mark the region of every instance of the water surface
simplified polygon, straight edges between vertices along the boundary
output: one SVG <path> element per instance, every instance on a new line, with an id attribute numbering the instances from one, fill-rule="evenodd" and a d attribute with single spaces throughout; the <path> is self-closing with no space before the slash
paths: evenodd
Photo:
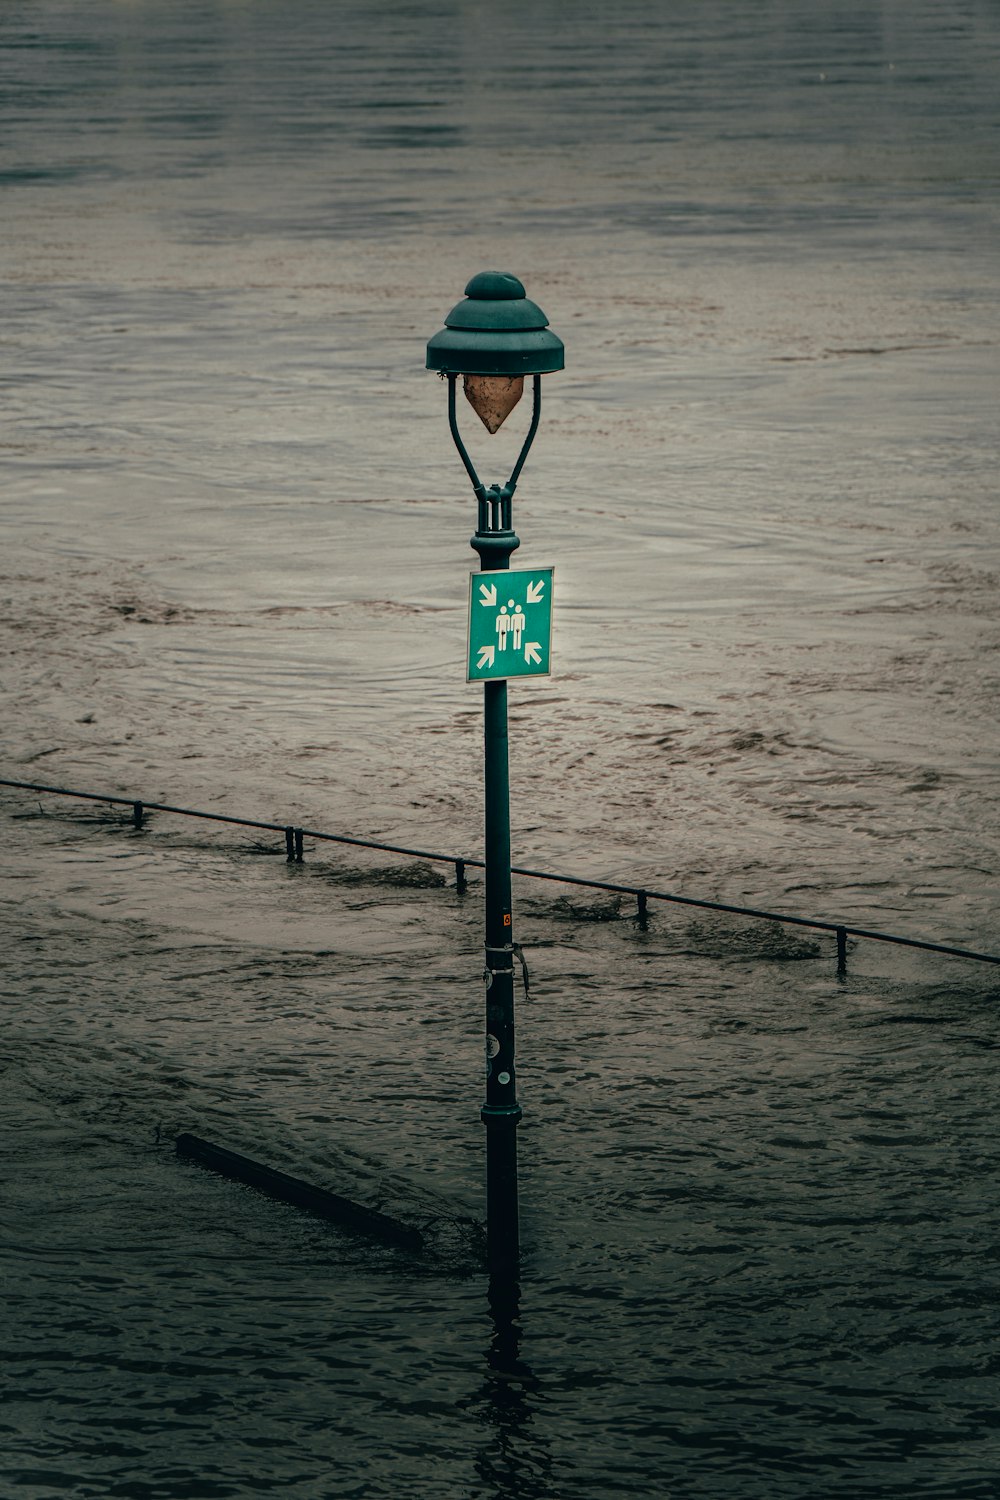
<path id="1" fill-rule="evenodd" d="M 462 663 L 473 505 L 422 350 L 471 275 L 491 265 L 518 273 L 567 344 L 567 372 L 545 380 L 542 424 L 514 503 L 524 562 L 556 565 L 555 672 L 511 692 L 516 862 L 996 950 L 997 791 L 995 455 L 1000 34 L 993 5 L 736 3 L 567 5 L 69 3 L 9 1 L 0 18 L 0 171 L 4 316 L 3 774 L 474 855 L 480 853 L 481 705 Z M 368 1247 L 174 1159 L 173 1137 L 188 1129 L 340 1189 L 459 1218 L 481 1213 L 481 886 L 459 895 L 448 867 L 308 846 L 304 866 L 287 866 L 281 839 L 154 816 L 141 832 L 120 811 L 2 792 L 7 1159 L 5 1492 L 21 1497 L 325 1496 L 606 1497 L 992 1496 L 996 1487 L 996 988 L 992 969 L 861 944 L 838 981 L 828 938 L 665 907 L 640 929 L 629 902 L 519 881 L 515 916 L 533 976 L 519 1019 L 524 1270 L 517 1322 L 452 1249 L 419 1263 Z M 525 426 L 521 411 L 495 440 L 465 429 L 485 479 L 505 479 Z"/>

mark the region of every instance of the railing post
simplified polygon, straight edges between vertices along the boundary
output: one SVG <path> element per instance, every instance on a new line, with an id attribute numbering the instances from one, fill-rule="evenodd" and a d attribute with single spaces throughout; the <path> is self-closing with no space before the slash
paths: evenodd
<path id="1" fill-rule="evenodd" d="M 133 802 L 133 824 L 134 828 L 138 829 L 142 828 L 144 820 L 144 809 L 142 801 L 137 800 Z"/>
<path id="2" fill-rule="evenodd" d="M 838 927 L 836 931 L 837 949 L 837 975 L 845 975 L 847 971 L 847 930 L 843 927 Z"/>
<path id="3" fill-rule="evenodd" d="M 284 831 L 285 833 L 286 855 L 286 862 L 291 863 L 295 862 L 295 829 L 291 826 L 287 826 Z"/>

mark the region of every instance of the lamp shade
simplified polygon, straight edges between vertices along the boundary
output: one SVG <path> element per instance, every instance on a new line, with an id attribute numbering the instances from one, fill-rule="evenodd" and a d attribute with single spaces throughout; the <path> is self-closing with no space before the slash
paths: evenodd
<path id="1" fill-rule="evenodd" d="M 553 372 L 564 368 L 564 344 L 548 327 L 548 320 L 539 306 L 527 298 L 522 283 L 510 274 L 490 271 L 477 274 L 465 287 L 465 299 L 454 307 L 445 320 L 445 328 L 431 339 L 427 346 L 426 368 L 448 374 L 464 374 L 520 376 Z"/>

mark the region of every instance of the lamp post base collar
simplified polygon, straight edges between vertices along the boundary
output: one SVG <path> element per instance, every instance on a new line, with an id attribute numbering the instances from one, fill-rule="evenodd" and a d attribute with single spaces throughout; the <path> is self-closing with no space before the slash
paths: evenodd
<path id="1" fill-rule="evenodd" d="M 505 1106 L 484 1104 L 481 1108 L 481 1119 L 485 1125 L 492 1122 L 517 1124 L 522 1117 L 523 1111 L 520 1105 L 516 1104 L 509 1106 Z"/>
<path id="2" fill-rule="evenodd" d="M 512 529 L 489 532 L 477 532 L 470 540 L 470 546 L 479 554 L 483 571 L 492 571 L 501 570 L 508 567 L 511 554 L 520 546 L 520 540 Z"/>

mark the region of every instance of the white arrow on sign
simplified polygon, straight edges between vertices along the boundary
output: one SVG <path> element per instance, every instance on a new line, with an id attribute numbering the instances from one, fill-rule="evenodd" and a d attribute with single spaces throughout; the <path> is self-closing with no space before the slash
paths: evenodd
<path id="1" fill-rule="evenodd" d="M 527 642 L 525 645 L 525 659 L 527 664 L 540 663 L 541 659 L 540 648 L 540 643 L 536 642 Z"/>
<path id="2" fill-rule="evenodd" d="M 532 604 L 540 601 L 544 590 L 545 584 L 544 579 L 537 582 L 531 582 L 527 585 L 526 598 L 527 603 Z"/>
<path id="3" fill-rule="evenodd" d="M 497 598 L 496 586 L 492 584 L 488 585 L 482 583 L 479 585 L 481 596 L 480 603 L 484 606 L 496 606 Z"/>
<path id="4" fill-rule="evenodd" d="M 477 669 L 481 670 L 484 666 L 492 668 L 495 656 L 495 648 L 491 645 L 487 645 L 480 648 L 480 652 L 479 659 L 477 663 Z"/>

